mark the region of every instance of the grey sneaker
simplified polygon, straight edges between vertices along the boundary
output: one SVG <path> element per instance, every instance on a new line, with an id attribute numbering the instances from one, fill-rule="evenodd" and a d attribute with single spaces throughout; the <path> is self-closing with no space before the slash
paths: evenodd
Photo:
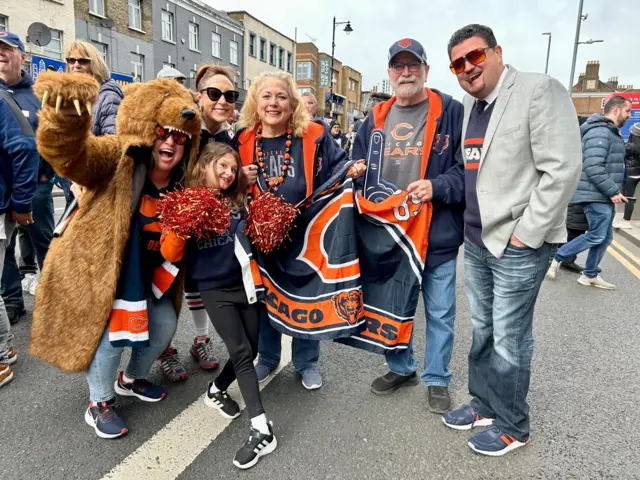
<path id="1" fill-rule="evenodd" d="M 304 388 L 308 390 L 312 390 L 319 389 L 322 385 L 322 378 L 319 372 L 316 368 L 311 368 L 313 369 L 308 369 L 302 372 L 302 384 Z"/>
<path id="2" fill-rule="evenodd" d="M 275 368 L 271 369 L 265 365 L 260 363 L 258 363 L 255 368 L 257 376 L 258 382 L 261 383 L 267 380 L 272 372 Z"/>
<path id="3" fill-rule="evenodd" d="M 603 289 L 612 290 L 617 288 L 615 285 L 605 281 L 600 275 L 594 278 L 589 278 L 583 274 L 578 278 L 578 283 L 585 286 L 591 286 Z"/>
<path id="4" fill-rule="evenodd" d="M 448 387 L 444 386 L 427 386 L 428 394 L 428 407 L 431 412 L 435 413 L 442 414 L 449 410 L 451 406 L 451 399 L 448 391 Z"/>

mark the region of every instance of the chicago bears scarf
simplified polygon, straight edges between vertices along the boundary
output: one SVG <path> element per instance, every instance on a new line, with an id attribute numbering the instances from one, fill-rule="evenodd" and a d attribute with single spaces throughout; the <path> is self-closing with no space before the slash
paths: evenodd
<path id="1" fill-rule="evenodd" d="M 146 294 L 142 271 L 140 234 L 143 226 L 137 211 L 133 217 L 131 226 L 130 235 L 126 248 L 116 292 L 116 297 L 112 309 L 109 324 L 109 339 L 112 346 L 117 347 L 149 347 L 149 336 Z M 155 298 L 160 298 L 168 291 L 179 271 L 176 265 L 165 260 L 162 265 L 156 268 L 153 275 L 152 292 Z"/>

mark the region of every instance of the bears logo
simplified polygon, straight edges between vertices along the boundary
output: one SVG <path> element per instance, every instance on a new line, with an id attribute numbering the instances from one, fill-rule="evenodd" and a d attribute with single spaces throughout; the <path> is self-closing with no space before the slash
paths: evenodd
<path id="1" fill-rule="evenodd" d="M 406 38 L 398 41 L 398 45 L 402 47 L 403 48 L 408 48 L 411 44 L 411 40 Z"/>
<path id="2" fill-rule="evenodd" d="M 450 139 L 448 134 L 445 135 L 441 145 L 441 134 L 436 134 L 434 139 L 433 146 L 433 150 L 437 152 L 440 155 L 449 147 Z"/>
<path id="3" fill-rule="evenodd" d="M 364 314 L 363 301 L 363 295 L 361 290 L 351 290 L 346 292 L 341 292 L 336 295 L 332 296 L 335 312 L 340 318 L 350 325 L 355 325 L 361 318 Z"/>

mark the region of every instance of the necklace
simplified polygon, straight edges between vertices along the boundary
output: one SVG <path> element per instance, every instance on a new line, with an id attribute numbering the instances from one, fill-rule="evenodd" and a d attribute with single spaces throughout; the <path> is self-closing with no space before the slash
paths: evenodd
<path id="1" fill-rule="evenodd" d="M 259 173 L 263 176 L 269 187 L 277 190 L 278 186 L 284 183 L 287 176 L 287 171 L 291 162 L 292 129 L 287 127 L 284 155 L 284 161 L 281 167 L 280 177 L 270 177 L 265 169 L 264 154 L 262 143 L 262 125 L 260 124 L 257 129 L 256 136 L 256 141 L 255 148 L 258 160 Z"/>

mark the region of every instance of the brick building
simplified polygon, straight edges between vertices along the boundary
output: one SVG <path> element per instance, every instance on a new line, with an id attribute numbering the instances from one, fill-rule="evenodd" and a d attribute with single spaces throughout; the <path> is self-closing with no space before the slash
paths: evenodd
<path id="1" fill-rule="evenodd" d="M 331 110 L 333 106 L 333 119 L 337 120 L 345 132 L 350 123 L 363 116 L 360 109 L 361 97 L 362 76 L 360 72 L 334 58 L 332 72 L 331 67 L 331 55 L 319 51 L 313 43 L 307 42 L 297 44 L 296 49 L 296 83 L 300 92 L 309 91 L 315 95 L 318 101 L 318 116 L 326 118 L 332 118 Z M 333 96 L 330 102 L 331 90 L 330 86 L 333 79 Z"/>
<path id="2" fill-rule="evenodd" d="M 586 66 L 585 72 L 580 74 L 577 82 L 572 88 L 571 96 L 578 115 L 585 116 L 603 112 L 605 98 L 615 92 L 640 92 L 640 89 L 634 89 L 632 85 L 622 85 L 618 83 L 618 77 L 610 77 L 606 82 L 600 79 L 600 61 L 589 61 Z"/>
<path id="3" fill-rule="evenodd" d="M 0 4 L 0 31 L 9 31 L 18 35 L 24 43 L 28 54 L 40 55 L 57 60 L 62 60 L 65 41 L 66 42 L 75 38 L 74 0 L 45 1 L 41 0 L 2 0 Z M 42 48 L 28 40 L 27 32 L 29 25 L 35 22 L 41 22 L 51 29 L 52 36 L 51 42 Z M 27 63 L 31 62 L 29 57 Z"/>
<path id="4" fill-rule="evenodd" d="M 226 12 L 233 18 L 243 23 L 245 32 L 245 46 L 244 50 L 245 80 L 244 88 L 248 90 L 253 79 L 258 75 L 266 71 L 283 71 L 293 74 L 293 66 L 295 55 L 295 41 L 269 26 L 245 11 Z"/>
<path id="5" fill-rule="evenodd" d="M 241 94 L 237 106 L 238 110 L 246 97 L 244 86 L 244 31 L 242 23 L 223 12 L 215 9 L 199 0 L 154 0 L 152 13 L 153 25 L 154 71 L 157 72 L 166 64 L 181 71 L 188 79 L 186 85 L 194 89 L 193 80 L 198 67 L 207 63 L 221 64 L 229 66 L 235 71 L 236 87 Z"/>
<path id="6" fill-rule="evenodd" d="M 146 81 L 155 77 L 154 72 L 152 36 L 152 11 L 151 0 L 74 0 L 75 12 L 75 38 L 92 43 L 102 54 L 109 68 L 113 72 L 131 75 L 135 81 Z"/>

